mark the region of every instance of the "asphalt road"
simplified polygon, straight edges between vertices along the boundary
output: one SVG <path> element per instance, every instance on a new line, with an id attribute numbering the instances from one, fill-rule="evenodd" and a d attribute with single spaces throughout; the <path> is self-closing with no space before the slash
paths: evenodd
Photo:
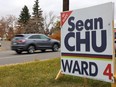
<path id="1" fill-rule="evenodd" d="M 53 58 L 57 58 L 60 57 L 60 52 L 56 52 L 48 51 L 41 53 L 43 52 L 38 52 L 40 51 L 33 53 L 35 54 L 29 54 L 25 53 L 18 55 L 20 54 L 16 54 L 14 51 L 8 50 L 4 50 L 6 51 L 0 51 L 0 65 L 4 65 L 11 64 L 21 63 L 28 62 L 36 60 L 44 60 Z"/>

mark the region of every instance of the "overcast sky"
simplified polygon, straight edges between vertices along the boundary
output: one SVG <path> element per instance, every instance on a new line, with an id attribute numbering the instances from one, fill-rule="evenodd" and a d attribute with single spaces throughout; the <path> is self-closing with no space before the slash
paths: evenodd
<path id="1" fill-rule="evenodd" d="M 32 11 L 33 5 L 35 0 L 0 0 L 0 16 L 15 15 L 13 16 L 19 17 L 19 15 L 21 11 L 25 4 L 26 5 L 27 5 L 29 9 L 30 13 L 32 13 Z M 39 0 L 39 3 L 40 7 L 43 11 L 43 13 L 50 13 L 48 12 L 53 11 L 55 15 L 59 16 L 61 11 L 62 11 L 62 4 L 63 0 Z M 116 1 L 116 0 L 69 0 L 70 2 L 70 10 L 83 8 L 96 5 L 101 4 L 108 2 L 114 2 L 115 4 L 116 5 Z M 115 28 L 116 26 L 116 7 L 115 5 L 115 18 L 114 16 L 115 20 Z"/>

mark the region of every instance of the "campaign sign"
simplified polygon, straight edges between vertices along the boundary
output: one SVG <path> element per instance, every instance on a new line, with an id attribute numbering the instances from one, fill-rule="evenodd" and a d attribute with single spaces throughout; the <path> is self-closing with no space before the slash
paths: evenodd
<path id="1" fill-rule="evenodd" d="M 114 4 L 112 3 L 107 3 L 105 4 L 99 5 L 91 7 L 80 9 L 79 9 L 72 11 L 68 11 L 61 13 L 61 28 L 62 26 L 61 33 L 61 69 L 62 73 L 66 74 L 71 75 L 77 76 L 90 78 L 108 82 L 114 82 L 114 77 L 113 79 L 114 71 L 114 66 L 113 62 L 114 54 L 114 37 L 113 28 L 114 12 L 113 8 Z"/>

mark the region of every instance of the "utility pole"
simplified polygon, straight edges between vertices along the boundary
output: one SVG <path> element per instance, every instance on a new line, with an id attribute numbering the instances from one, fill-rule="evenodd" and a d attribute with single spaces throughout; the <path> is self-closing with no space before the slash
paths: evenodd
<path id="1" fill-rule="evenodd" d="M 63 9 L 61 10 L 65 11 L 68 11 L 69 9 L 69 0 L 63 0 Z M 61 69 L 60 69 L 55 79 L 56 80 L 60 78 L 62 75 L 63 77 L 63 73 L 61 71 Z M 62 19 L 61 18 L 61 20 L 62 20 Z"/>
<path id="2" fill-rule="evenodd" d="M 68 11 L 69 9 L 69 0 L 63 0 L 63 11 Z"/>

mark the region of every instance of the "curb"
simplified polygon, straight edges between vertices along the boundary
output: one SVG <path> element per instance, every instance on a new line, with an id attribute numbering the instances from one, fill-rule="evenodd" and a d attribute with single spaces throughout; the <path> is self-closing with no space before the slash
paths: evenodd
<path id="1" fill-rule="evenodd" d="M 28 63 L 39 62 L 48 61 L 54 59 L 53 57 L 52 59 L 48 59 L 40 60 L 35 60 L 26 62 L 18 63 L 10 64 L 0 65 L 0 67 L 12 66 L 19 65 L 30 64 Z"/>

